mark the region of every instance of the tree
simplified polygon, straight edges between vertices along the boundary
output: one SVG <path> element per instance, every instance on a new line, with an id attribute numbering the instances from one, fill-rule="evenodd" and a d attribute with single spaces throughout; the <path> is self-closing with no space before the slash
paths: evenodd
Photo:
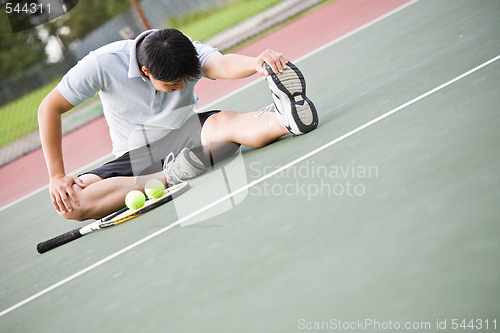
<path id="1" fill-rule="evenodd" d="M 0 11 L 0 79 L 4 79 L 48 58 L 45 52 L 46 40 L 42 40 L 39 34 L 39 29 L 45 30 L 49 35 L 58 38 L 64 54 L 69 57 L 68 48 L 70 43 L 83 37 L 113 17 L 122 13 L 130 7 L 130 0 L 96 1 L 65 1 L 66 7 L 71 10 L 64 15 L 40 27 L 36 27 L 13 33 L 9 24 L 9 19 L 4 11 Z M 4 9 L 2 4 L 0 8 Z"/>
<path id="2" fill-rule="evenodd" d="M 0 33 L 0 79 L 4 79 L 15 74 L 20 72 L 24 69 L 42 61 L 46 60 L 47 56 L 45 52 L 45 44 L 40 38 L 36 29 L 32 29 L 14 33 L 11 31 L 7 20 L 2 20 L 1 24 Z M 3 26 L 6 22 L 7 27 Z"/>
<path id="3" fill-rule="evenodd" d="M 114 0 L 112 1 L 79 1 L 77 6 L 65 15 L 58 19 L 51 22 L 46 25 L 50 35 L 59 38 L 64 48 L 67 48 L 71 42 L 82 38 L 112 18 L 122 13 L 130 7 L 130 0 Z"/>

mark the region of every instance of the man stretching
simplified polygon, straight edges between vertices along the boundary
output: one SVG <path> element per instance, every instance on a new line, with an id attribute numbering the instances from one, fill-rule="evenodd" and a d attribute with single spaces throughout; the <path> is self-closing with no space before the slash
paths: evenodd
<path id="1" fill-rule="evenodd" d="M 134 40 L 119 41 L 104 46 L 90 53 L 71 69 L 41 103 L 38 114 L 42 146 L 50 178 L 49 190 L 54 207 L 63 218 L 81 220 L 100 218 L 124 206 L 124 197 L 130 191 L 136 189 L 142 190 L 146 181 L 154 177 L 169 186 L 204 173 L 215 155 L 222 156 L 234 153 L 240 144 L 258 149 L 289 133 L 300 135 L 316 129 L 318 118 L 314 105 L 305 95 L 305 81 L 300 71 L 281 54 L 268 49 L 255 58 L 233 54 L 222 55 L 217 49 L 191 40 L 176 29 L 146 30 Z M 66 176 L 62 154 L 61 115 L 93 97 L 99 93 L 110 134 L 116 159 L 102 166 L 78 176 Z M 198 100 L 193 87 L 202 76 L 212 79 L 235 79 L 248 77 L 257 72 L 266 77 L 272 92 L 275 112 L 268 112 L 265 117 L 255 112 L 241 114 L 231 111 L 216 110 L 202 113 L 195 113 Z"/>

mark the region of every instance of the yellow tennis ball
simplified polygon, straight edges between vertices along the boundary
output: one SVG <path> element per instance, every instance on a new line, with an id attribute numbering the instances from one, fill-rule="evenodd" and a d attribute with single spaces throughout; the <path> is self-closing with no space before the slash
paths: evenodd
<path id="1" fill-rule="evenodd" d="M 145 202 L 145 196 L 141 191 L 137 190 L 132 190 L 134 191 L 131 191 L 126 195 L 125 202 L 126 205 L 129 209 L 136 210 L 144 206 Z"/>
<path id="2" fill-rule="evenodd" d="M 145 191 L 146 195 L 150 198 L 158 198 L 162 196 L 164 192 L 165 187 L 163 183 L 160 180 L 156 179 L 150 179 L 145 185 Z"/>

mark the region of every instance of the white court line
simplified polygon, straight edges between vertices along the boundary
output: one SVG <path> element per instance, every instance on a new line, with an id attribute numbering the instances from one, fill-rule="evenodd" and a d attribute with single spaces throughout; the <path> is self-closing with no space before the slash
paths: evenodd
<path id="1" fill-rule="evenodd" d="M 478 70 L 499 59 L 500 56 L 489 61 L 434 89 L 420 96 L 357 128 L 303 156 L 276 170 L 256 180 L 218 200 L 167 226 L 114 253 L 62 280 L 44 289 L 37 293 L 0 312 L 1 317 L 22 306 L 59 287 L 94 269 L 120 255 L 161 234 L 176 226 L 181 224 L 193 217 L 198 215 L 232 197 L 252 187 L 294 165 L 341 141 L 385 118 L 445 87 Z M 348 36 L 360 31 L 399 11 L 416 2 L 415 0 L 404 5 L 359 28 L 348 34 Z M 323 46 L 318 49 L 300 58 L 302 60 L 322 50 L 328 46 Z M 331 42 L 326 45 L 330 46 L 347 37 L 342 37 Z M 236 92 L 226 95 L 226 98 L 244 89 L 240 88 Z M 245 89 L 256 82 L 253 82 L 244 87 Z"/>
<path id="2" fill-rule="evenodd" d="M 494 58 L 431 90 L 368 122 L 314 150 L 307 154 L 260 178 L 208 205 L 149 235 L 111 255 L 66 278 L 12 306 L 0 312 L 0 317 L 29 302 L 72 280 L 126 252 L 184 222 L 235 196 L 264 181 L 300 162 L 353 135 L 367 128 L 409 106 L 433 94 L 500 59 L 500 54 Z"/>

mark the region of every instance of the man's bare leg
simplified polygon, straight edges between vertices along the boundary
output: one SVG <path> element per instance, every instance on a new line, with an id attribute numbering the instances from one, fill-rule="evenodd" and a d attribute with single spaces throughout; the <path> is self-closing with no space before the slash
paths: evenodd
<path id="1" fill-rule="evenodd" d="M 236 143 L 255 148 L 259 148 L 267 145 L 275 141 L 282 136 L 288 133 L 288 130 L 281 125 L 273 112 L 257 116 L 256 112 L 240 114 L 232 111 L 223 111 L 208 118 L 202 129 L 201 136 L 201 141 L 204 146 L 208 146 L 214 142 L 225 142 Z"/>
<path id="2" fill-rule="evenodd" d="M 92 174 L 85 174 L 80 177 L 87 186 L 83 189 L 74 184 L 73 188 L 77 194 L 80 203 L 77 207 L 74 203 L 73 208 L 71 212 L 58 213 L 64 218 L 75 220 L 99 219 L 123 207 L 124 207 L 124 199 L 127 193 L 132 190 L 143 190 L 146 182 L 150 179 L 155 178 L 161 180 L 165 185 L 165 176 L 162 171 L 148 176 L 130 177 L 115 177 L 104 179 Z"/>

